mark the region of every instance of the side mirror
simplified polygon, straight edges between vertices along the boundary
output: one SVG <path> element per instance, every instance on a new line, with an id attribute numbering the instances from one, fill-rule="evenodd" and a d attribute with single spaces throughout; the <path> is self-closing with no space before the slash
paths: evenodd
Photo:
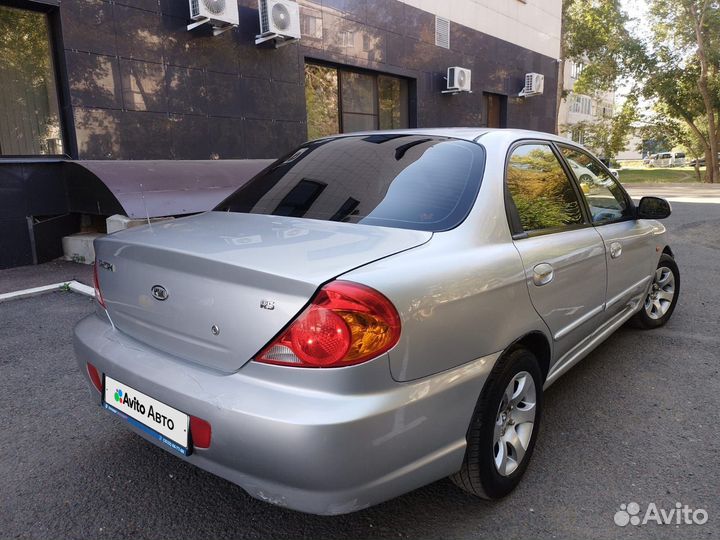
<path id="1" fill-rule="evenodd" d="M 671 214 L 671 207 L 669 202 L 664 199 L 656 197 L 648 196 L 641 199 L 637 209 L 637 217 L 640 219 L 663 219 L 669 217 Z"/>

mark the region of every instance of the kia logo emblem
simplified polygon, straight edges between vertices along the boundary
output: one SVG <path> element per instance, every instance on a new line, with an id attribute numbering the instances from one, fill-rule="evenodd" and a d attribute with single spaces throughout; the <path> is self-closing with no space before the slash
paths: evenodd
<path id="1" fill-rule="evenodd" d="M 159 301 L 164 301 L 168 298 L 169 294 L 167 290 L 163 286 L 159 285 L 154 285 L 151 289 L 152 296 Z"/>

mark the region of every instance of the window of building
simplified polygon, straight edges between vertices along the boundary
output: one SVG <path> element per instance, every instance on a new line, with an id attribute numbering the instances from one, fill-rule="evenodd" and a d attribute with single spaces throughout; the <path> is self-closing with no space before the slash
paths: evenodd
<path id="1" fill-rule="evenodd" d="M 534 231 L 559 228 L 583 223 L 583 217 L 577 195 L 557 156 L 548 144 L 528 144 L 519 147 L 514 150 L 508 163 L 506 178 L 507 185 L 518 214 L 523 231 Z"/>
<path id="2" fill-rule="evenodd" d="M 584 64 L 581 63 L 571 62 L 571 78 L 574 79 L 578 79 L 580 75 L 584 69 Z"/>
<path id="3" fill-rule="evenodd" d="M 52 54 L 49 23 L 47 15 L 43 13 L 0 6 L 0 94 L 0 156 L 60 155 L 64 152 L 58 99 Z"/>
<path id="4" fill-rule="evenodd" d="M 572 95 L 570 98 L 570 112 L 588 115 L 591 115 L 593 111 L 592 100 L 589 96 L 579 95 Z"/>
<path id="5" fill-rule="evenodd" d="M 577 128 L 577 127 L 572 129 L 571 135 L 571 139 L 575 142 L 579 144 L 584 145 L 585 143 L 585 132 L 583 128 Z"/>
<path id="6" fill-rule="evenodd" d="M 313 139 L 334 134 L 381 129 L 400 129 L 409 127 L 408 90 L 408 83 L 406 79 L 380 74 L 353 71 L 345 69 L 312 64 L 305 64 L 305 81 L 308 133 L 308 138 Z"/>

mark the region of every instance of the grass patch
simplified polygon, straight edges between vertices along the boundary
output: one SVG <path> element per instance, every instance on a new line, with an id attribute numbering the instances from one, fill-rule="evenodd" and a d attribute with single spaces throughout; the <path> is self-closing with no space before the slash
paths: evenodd
<path id="1" fill-rule="evenodd" d="M 696 183 L 698 180 L 693 167 L 677 167 L 675 168 L 624 168 L 620 169 L 620 179 L 622 183 Z M 701 168 L 701 174 L 705 169 Z"/>

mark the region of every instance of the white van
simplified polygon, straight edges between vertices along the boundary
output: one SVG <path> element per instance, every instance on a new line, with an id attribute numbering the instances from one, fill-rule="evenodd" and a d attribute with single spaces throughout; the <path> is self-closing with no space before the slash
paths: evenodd
<path id="1" fill-rule="evenodd" d="M 685 153 L 681 152 L 663 152 L 651 156 L 648 166 L 653 167 L 665 167 L 684 166 L 686 161 Z"/>

